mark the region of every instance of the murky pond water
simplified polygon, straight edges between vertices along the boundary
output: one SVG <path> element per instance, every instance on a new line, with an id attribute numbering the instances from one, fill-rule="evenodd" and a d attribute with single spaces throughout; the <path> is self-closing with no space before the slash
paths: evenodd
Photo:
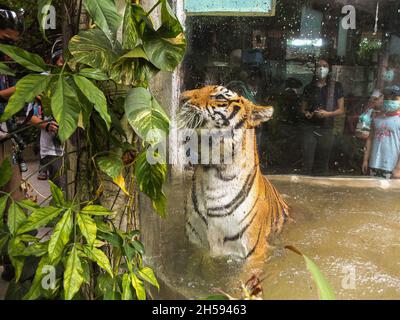
<path id="1" fill-rule="evenodd" d="M 157 239 L 147 244 L 149 254 L 148 261 L 164 281 L 181 294 L 189 298 L 203 297 L 215 293 L 217 288 L 238 297 L 241 282 L 249 279 L 252 273 L 262 271 L 265 277 L 263 284 L 265 299 L 318 299 L 317 290 L 301 257 L 282 248 L 288 244 L 296 246 L 305 254 L 314 260 L 332 284 L 338 299 L 400 299 L 400 188 L 398 183 L 366 179 L 311 179 L 292 177 L 272 177 L 272 181 L 290 205 L 293 221 L 287 224 L 282 234 L 273 240 L 266 261 L 247 264 L 228 258 L 213 259 L 187 242 L 184 235 L 183 205 L 188 183 L 182 182 L 172 184 L 168 186 L 169 212 L 168 218 L 144 232 L 157 233 Z"/>

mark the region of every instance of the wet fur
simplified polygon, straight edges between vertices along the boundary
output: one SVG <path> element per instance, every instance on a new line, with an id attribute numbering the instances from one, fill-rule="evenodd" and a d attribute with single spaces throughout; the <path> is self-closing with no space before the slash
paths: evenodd
<path id="1" fill-rule="evenodd" d="M 267 240 L 269 236 L 280 232 L 288 216 L 288 206 L 274 187 L 262 174 L 260 169 L 254 128 L 262 122 L 268 121 L 272 116 L 273 111 L 272 107 L 261 107 L 221 86 L 209 86 L 201 89 L 184 92 L 182 96 L 182 110 L 180 117 L 184 126 L 196 128 L 232 130 L 233 151 L 232 164 L 224 164 L 196 165 L 185 208 L 186 226 L 186 233 L 190 241 L 197 245 L 210 251 L 211 255 L 216 256 L 233 255 L 245 259 L 265 253 L 267 248 Z"/>

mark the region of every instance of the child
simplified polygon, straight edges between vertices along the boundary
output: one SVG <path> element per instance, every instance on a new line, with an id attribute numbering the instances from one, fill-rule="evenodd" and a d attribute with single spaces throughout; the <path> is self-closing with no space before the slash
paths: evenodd
<path id="1" fill-rule="evenodd" d="M 372 121 L 373 119 L 382 109 L 384 98 L 383 94 L 377 89 L 375 89 L 369 101 L 365 111 L 360 117 L 356 129 L 356 137 L 365 140 L 369 139 L 368 138 L 370 133 Z"/>
<path id="2" fill-rule="evenodd" d="M 400 86 L 393 86 L 386 89 L 384 93 L 385 98 L 381 113 L 372 120 L 371 132 L 367 141 L 362 168 L 364 174 L 367 174 L 369 167 L 371 176 L 380 177 L 388 179 L 400 179 Z"/>

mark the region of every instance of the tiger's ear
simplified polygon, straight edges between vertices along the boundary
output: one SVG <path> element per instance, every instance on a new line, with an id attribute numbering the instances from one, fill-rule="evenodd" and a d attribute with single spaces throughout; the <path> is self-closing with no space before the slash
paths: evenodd
<path id="1" fill-rule="evenodd" d="M 253 106 L 253 107 L 250 112 L 251 112 L 250 116 L 249 117 L 249 122 L 251 126 L 255 127 L 259 125 L 263 122 L 267 122 L 268 121 L 272 118 L 274 111 L 273 107 L 271 106 Z"/>

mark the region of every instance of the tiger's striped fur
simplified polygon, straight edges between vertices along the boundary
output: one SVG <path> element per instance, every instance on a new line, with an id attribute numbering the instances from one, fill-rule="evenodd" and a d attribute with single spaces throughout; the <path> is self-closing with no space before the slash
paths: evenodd
<path id="1" fill-rule="evenodd" d="M 231 164 L 223 164 L 196 165 L 185 208 L 186 214 L 186 233 L 191 242 L 210 251 L 211 255 L 216 256 L 232 255 L 244 258 L 265 253 L 267 245 L 267 238 L 274 233 L 280 232 L 288 215 L 288 206 L 270 182 L 262 175 L 259 165 L 254 128 L 262 122 L 267 121 L 272 117 L 273 107 L 256 107 L 252 102 L 221 86 L 208 86 L 201 89 L 184 92 L 181 99 L 183 105 L 180 115 L 181 119 L 190 119 L 185 123 L 190 128 L 232 130 L 233 155 Z"/>

